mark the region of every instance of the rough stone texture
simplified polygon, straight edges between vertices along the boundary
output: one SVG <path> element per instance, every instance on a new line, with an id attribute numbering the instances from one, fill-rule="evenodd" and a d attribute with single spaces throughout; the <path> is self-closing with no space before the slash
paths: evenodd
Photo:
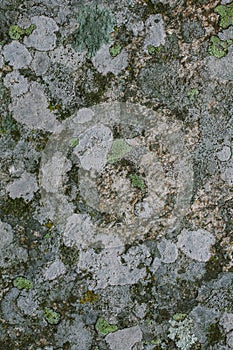
<path id="1" fill-rule="evenodd" d="M 27 67 L 29 66 L 32 60 L 31 54 L 30 53 L 24 45 L 17 41 L 13 41 L 13 42 L 5 46 L 3 52 L 4 57 L 6 62 L 7 62 L 15 68 L 13 69 L 18 69 L 22 68 Z"/>
<path id="2" fill-rule="evenodd" d="M 74 214 L 68 218 L 63 237 L 64 244 L 69 247 L 75 245 L 78 247 L 86 247 L 92 243 L 93 241 L 94 236 L 95 232 L 95 227 L 92 222 L 89 216 L 85 214 Z"/>
<path id="3" fill-rule="evenodd" d="M 231 313 L 224 313 L 220 320 L 220 325 L 222 325 L 226 331 L 227 333 L 233 329 L 233 314 Z"/>
<path id="4" fill-rule="evenodd" d="M 44 278 L 47 280 L 53 280 L 64 274 L 66 271 L 66 269 L 64 265 L 61 261 L 57 260 L 56 260 L 53 262 L 45 269 L 44 274 Z"/>
<path id="5" fill-rule="evenodd" d="M 105 75 L 110 72 L 114 74 L 115 75 L 117 75 L 128 66 L 128 56 L 125 50 L 122 50 L 120 54 L 113 58 L 109 52 L 109 48 L 110 46 L 105 44 L 98 50 L 92 61 L 93 64 L 98 71 L 104 75 Z"/>
<path id="6" fill-rule="evenodd" d="M 31 65 L 32 68 L 38 76 L 45 74 L 50 64 L 49 58 L 47 54 L 48 53 L 37 51 L 36 52 L 33 58 Z"/>
<path id="7" fill-rule="evenodd" d="M 228 146 L 224 146 L 221 150 L 217 152 L 217 156 L 220 161 L 225 162 L 223 161 L 228 161 L 231 157 L 231 148 Z"/>
<path id="8" fill-rule="evenodd" d="M 72 320 L 68 321 L 62 321 L 60 325 L 58 327 L 56 332 L 55 337 L 57 344 L 57 345 L 62 347 L 64 343 L 70 342 L 71 346 L 70 349 L 72 350 L 76 350 L 78 345 L 79 350 L 83 350 L 90 349 L 91 343 L 91 334 L 86 328 L 80 316 L 73 315 Z"/>
<path id="9" fill-rule="evenodd" d="M 15 180 L 12 184 L 8 185 L 6 189 L 9 193 L 10 197 L 14 199 L 22 197 L 24 200 L 29 201 L 33 199 L 34 193 L 38 191 L 38 185 L 35 177 L 31 174 L 27 173 L 23 173 L 20 179 Z"/>
<path id="10" fill-rule="evenodd" d="M 31 21 L 36 27 L 32 34 L 24 39 L 24 44 L 28 47 L 32 47 L 40 51 L 49 51 L 55 48 L 56 42 L 56 36 L 55 32 L 59 31 L 58 30 L 58 27 L 55 21 L 51 18 L 44 16 L 35 16 L 31 18 Z"/>
<path id="11" fill-rule="evenodd" d="M 233 30 L 232 26 L 227 29 L 223 30 L 223 31 L 218 33 L 218 37 L 222 40 L 224 41 L 227 40 L 232 40 L 233 38 Z"/>
<path id="12" fill-rule="evenodd" d="M 4 79 L 4 83 L 6 87 L 10 89 L 12 97 L 13 96 L 19 96 L 27 92 L 29 88 L 28 80 L 24 77 L 17 71 L 16 70 L 11 73 L 7 74 L 5 78 Z"/>
<path id="13" fill-rule="evenodd" d="M 142 333 L 140 328 L 139 326 L 136 326 L 117 331 L 106 336 L 105 340 L 109 345 L 111 350 L 129 350 L 133 349 L 133 346 L 141 341 L 142 337 Z"/>
<path id="14" fill-rule="evenodd" d="M 231 166 L 227 167 L 226 168 L 221 174 L 221 178 L 231 186 L 233 183 L 233 167 Z"/>
<path id="15" fill-rule="evenodd" d="M 2 54 L 0 54 L 0 69 L 1 69 L 4 63 L 4 60 Z"/>
<path id="16" fill-rule="evenodd" d="M 55 117 L 54 113 L 48 109 L 48 102 L 44 93 L 43 89 L 38 83 L 33 83 L 30 88 L 29 92 L 19 98 L 15 98 L 10 106 L 12 112 L 15 119 L 19 122 L 26 125 L 29 129 L 36 129 L 53 130 L 58 124 Z"/>
<path id="17" fill-rule="evenodd" d="M 2 222 L 0 222 L 1 240 L 0 242 L 1 246 L 1 250 L 3 250 L 12 243 L 13 239 L 13 234 L 11 226 L 9 224 Z"/>
<path id="18" fill-rule="evenodd" d="M 161 261 L 165 263 L 171 263 L 175 262 L 178 256 L 178 251 L 176 245 L 172 242 L 168 240 L 164 239 L 162 241 L 158 243 L 158 249 L 161 255 Z"/>
<path id="19" fill-rule="evenodd" d="M 68 45 L 64 48 L 62 45 L 54 49 L 56 50 L 51 51 L 49 55 L 50 55 L 51 61 L 53 63 L 57 63 L 65 66 L 73 70 L 74 70 L 81 66 L 84 60 L 84 56 L 83 53 L 76 52 L 70 45 Z"/>
<path id="20" fill-rule="evenodd" d="M 207 64 L 207 67 L 210 73 L 211 78 L 217 78 L 221 80 L 228 80 L 232 81 L 233 79 L 233 47 L 231 46 L 230 46 L 228 54 L 224 57 L 220 59 L 218 59 L 214 57 L 210 57 L 206 60 Z"/>
<path id="21" fill-rule="evenodd" d="M 93 282 L 89 281 L 92 288 L 103 289 L 108 286 L 125 285 L 132 285 L 141 279 L 146 276 L 146 267 L 138 268 L 143 261 L 147 254 L 142 252 L 137 258 L 137 253 L 133 251 L 131 256 L 126 256 L 126 260 L 128 258 L 134 260 L 136 257 L 138 261 L 133 269 L 131 265 L 130 261 L 122 264 L 119 258 L 119 255 L 122 251 L 122 247 L 116 240 L 115 245 L 109 247 L 98 254 L 91 250 L 81 253 L 79 259 L 78 267 L 78 271 L 84 270 L 89 271 L 93 274 L 94 278 Z"/>
<path id="22" fill-rule="evenodd" d="M 158 47 L 165 44 L 165 40 L 166 34 L 164 28 L 164 24 L 161 15 L 153 15 L 149 17 L 145 23 L 146 31 L 146 35 L 144 43 L 144 49 L 146 50 L 148 47 L 148 45 L 151 45 L 155 47 Z"/>
<path id="23" fill-rule="evenodd" d="M 29 316 L 34 315 L 36 314 L 38 309 L 39 305 L 37 298 L 36 292 L 32 290 L 30 291 L 22 291 L 17 299 L 17 305 L 18 307 L 24 314 Z"/>
<path id="24" fill-rule="evenodd" d="M 210 251 L 211 247 L 215 242 L 214 236 L 208 232 L 204 230 L 198 229 L 200 230 L 194 231 L 183 230 L 179 236 L 178 237 L 177 247 L 181 249 L 186 255 L 192 259 L 199 261 L 207 261 L 209 260 L 211 256 L 211 252 Z"/>
<path id="25" fill-rule="evenodd" d="M 232 304 L 233 296 L 232 192 L 233 174 L 232 143 L 233 136 L 232 32 L 231 20 L 232 1 L 223 0 L 219 16 L 219 1 L 143 0 L 102 0 L 98 2 L 66 0 L 2 0 L 0 8 L 0 230 L 0 349 L 73 350 L 100 350 L 123 349 L 142 350 L 187 349 L 230 350 L 233 346 Z"/>
<path id="26" fill-rule="evenodd" d="M 79 141 L 78 145 L 74 148 L 74 154 L 79 158 L 82 168 L 86 170 L 91 170 L 91 169 L 95 170 L 99 172 L 103 167 L 107 160 L 107 155 L 110 150 L 113 138 L 111 130 L 103 125 L 98 125 L 88 130 L 84 133 L 79 136 Z"/>
<path id="27" fill-rule="evenodd" d="M 233 347 L 233 331 L 232 331 L 228 333 L 227 336 L 227 341 L 226 339 L 227 344 L 230 348 L 231 350 Z"/>

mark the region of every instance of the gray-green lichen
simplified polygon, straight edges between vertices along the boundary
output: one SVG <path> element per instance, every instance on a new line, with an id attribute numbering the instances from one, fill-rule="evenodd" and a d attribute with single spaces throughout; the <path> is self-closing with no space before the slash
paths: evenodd
<path id="1" fill-rule="evenodd" d="M 78 15 L 77 20 L 79 26 L 77 30 L 73 34 L 73 48 L 77 51 L 82 51 L 87 50 L 87 54 L 88 58 L 93 57 L 103 44 L 107 44 L 111 39 L 110 34 L 114 29 L 115 20 L 112 14 L 107 8 L 103 8 L 97 5 L 90 5 L 88 6 L 83 6 L 80 10 Z"/>
<path id="2" fill-rule="evenodd" d="M 183 320 L 179 318 L 177 318 L 181 320 L 174 320 L 174 319 L 169 321 L 170 324 L 168 338 L 169 338 L 174 341 L 178 349 L 184 350 L 188 350 L 191 349 L 192 345 L 196 343 L 199 340 L 193 332 L 193 326 L 194 326 L 193 322 L 190 318 L 186 318 Z"/>
<path id="3" fill-rule="evenodd" d="M 108 155 L 108 163 L 113 163 L 119 160 L 131 150 L 131 147 L 122 139 L 117 139 L 113 141 L 111 149 Z"/>

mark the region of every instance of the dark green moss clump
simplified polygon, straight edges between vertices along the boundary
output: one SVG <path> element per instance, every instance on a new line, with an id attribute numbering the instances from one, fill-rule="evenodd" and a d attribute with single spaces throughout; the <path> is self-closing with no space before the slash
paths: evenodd
<path id="1" fill-rule="evenodd" d="M 211 324 L 208 328 L 208 332 L 207 334 L 209 345 L 211 345 L 218 344 L 222 337 L 222 334 L 220 330 L 219 325 L 217 323 L 213 323 L 215 324 Z"/>
<path id="2" fill-rule="evenodd" d="M 84 6 L 80 9 L 77 20 L 79 25 L 78 29 L 74 32 L 73 37 L 73 45 L 74 49 L 78 51 L 82 51 L 87 50 L 88 52 L 87 54 L 89 59 L 95 55 L 95 54 L 103 44 L 107 44 L 110 40 L 110 33 L 113 32 L 113 28 L 115 23 L 114 17 L 108 9 L 95 5 L 88 6 Z"/>

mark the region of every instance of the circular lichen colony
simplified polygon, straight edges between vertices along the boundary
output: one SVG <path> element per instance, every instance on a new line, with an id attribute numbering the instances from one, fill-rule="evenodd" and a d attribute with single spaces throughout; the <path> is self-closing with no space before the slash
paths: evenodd
<path id="1" fill-rule="evenodd" d="M 192 193 L 193 175 L 192 164 L 189 158 L 188 137 L 183 135 L 181 122 L 169 117 L 168 111 L 159 114 L 139 105 L 119 103 L 97 105 L 89 109 L 82 109 L 75 116 L 64 122 L 62 126 L 48 144 L 42 157 L 41 174 L 42 196 L 45 205 L 50 213 L 50 219 L 64 228 L 72 215 L 80 212 L 80 200 L 88 213 L 94 229 L 92 244 L 100 234 L 111 235 L 117 235 L 122 241 L 148 237 L 160 237 L 166 234 L 173 235 L 189 206 Z M 72 166 L 76 166 L 78 194 L 67 196 L 65 190 L 65 183 L 69 172 Z M 70 148 L 72 139 L 76 139 L 75 144 Z M 59 158 L 59 168 L 56 165 Z M 67 158 L 69 151 L 71 155 Z"/>

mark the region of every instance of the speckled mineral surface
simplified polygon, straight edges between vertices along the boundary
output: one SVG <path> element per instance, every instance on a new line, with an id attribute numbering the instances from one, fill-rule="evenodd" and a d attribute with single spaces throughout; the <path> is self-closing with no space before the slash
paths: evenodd
<path id="1" fill-rule="evenodd" d="M 86 0 L 1 0 L 0 9 L 0 306 L 0 350 L 233 350 L 233 191 L 233 159 L 232 154 L 233 126 L 233 2 L 229 0 L 102 0 L 98 1 Z"/>

